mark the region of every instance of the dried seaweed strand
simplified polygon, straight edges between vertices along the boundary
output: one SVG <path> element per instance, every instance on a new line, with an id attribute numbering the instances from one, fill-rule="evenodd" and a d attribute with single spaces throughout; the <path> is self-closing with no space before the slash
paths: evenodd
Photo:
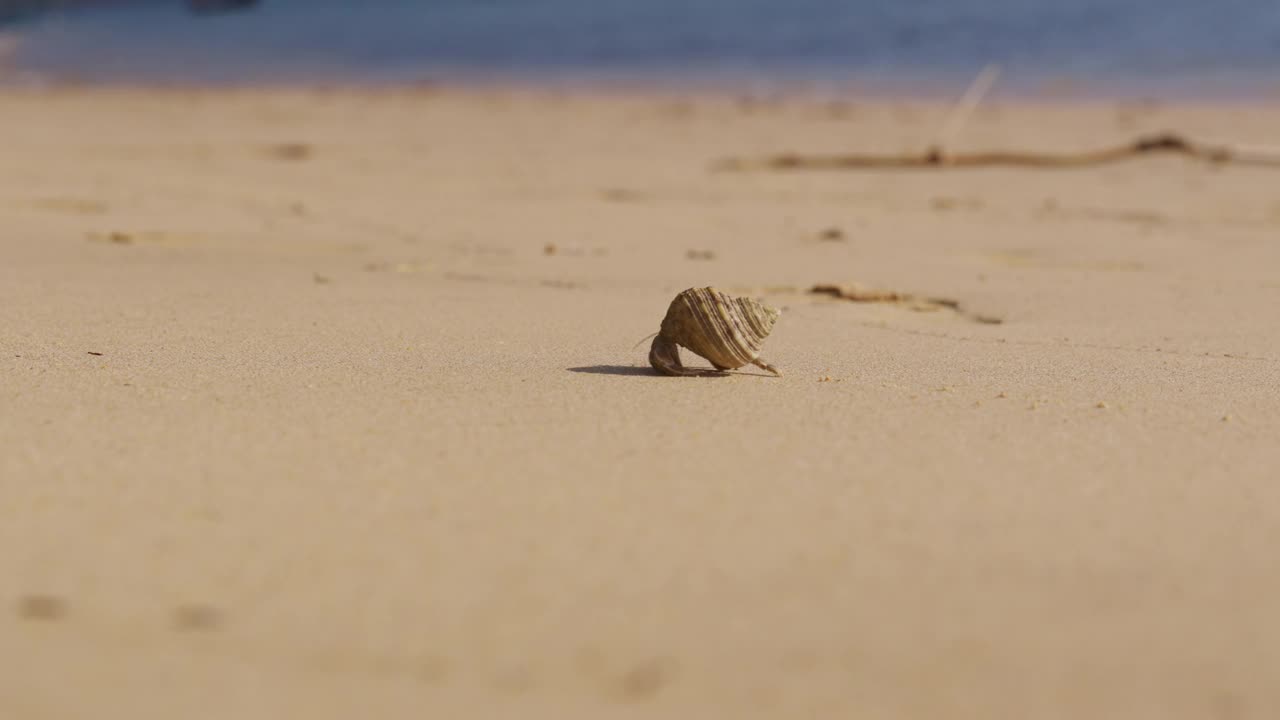
<path id="1" fill-rule="evenodd" d="M 918 311 L 934 311 L 942 309 L 948 309 L 965 318 L 983 324 L 1002 324 L 1002 318 L 974 312 L 963 307 L 959 301 L 950 298 L 924 297 L 894 291 L 866 288 L 856 285 L 819 284 L 812 287 L 808 293 L 816 295 L 825 295 L 838 299 L 861 303 L 880 303 L 897 305 Z"/>
<path id="2" fill-rule="evenodd" d="M 1179 155 L 1195 160 L 1213 164 L 1234 164 L 1280 168 L 1280 148 L 1264 147 L 1243 148 L 1230 145 L 1198 142 L 1176 133 L 1165 133 L 1140 137 L 1128 144 L 1096 150 L 1075 152 L 992 151 L 949 153 L 936 146 L 919 153 L 877 155 L 873 154 L 783 154 L 760 158 L 732 158 L 717 163 L 717 169 L 742 170 L 937 169 L 987 167 L 1073 168 L 1103 165 L 1158 154 Z"/>

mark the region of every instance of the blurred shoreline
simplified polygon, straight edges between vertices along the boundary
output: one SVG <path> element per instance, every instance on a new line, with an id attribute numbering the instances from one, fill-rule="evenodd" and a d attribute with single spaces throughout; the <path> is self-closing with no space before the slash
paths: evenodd
<path id="1" fill-rule="evenodd" d="M 222 91 L 390 93 L 425 91 L 546 94 L 584 96 L 708 97 L 768 102 L 891 102 L 895 101 L 950 102 L 963 92 L 981 68 L 944 74 L 921 72 L 851 74 L 838 78 L 810 74 L 751 76 L 740 73 L 666 74 L 651 72 L 616 73 L 554 72 L 548 71 L 502 72 L 462 69 L 443 69 L 381 75 L 357 74 L 339 69 L 281 72 L 258 78 L 204 77 L 97 77 L 76 71 L 34 68 L 21 62 L 21 38 L 0 31 L 0 92 L 31 90 L 121 90 L 218 92 Z M 1250 74 L 1172 78 L 1115 78 L 1103 81 L 1066 75 L 1041 76 L 1005 71 L 986 99 L 986 103 L 1059 104 L 1167 103 L 1177 105 L 1268 106 L 1280 103 L 1280 83 Z"/>
<path id="2" fill-rule="evenodd" d="M 331 0 L 271 0 L 250 11 L 194 17 L 183 2 L 155 0 L 67 10 L 0 29 L 0 84 L 93 85 L 164 87 L 305 87 L 390 88 L 435 85 L 593 92 L 946 99 L 960 93 L 983 66 L 999 63 L 1004 69 L 993 99 L 1154 100 L 1174 102 L 1274 101 L 1280 97 L 1280 12 L 1252 0 L 1236 0 L 1234 13 L 1183 0 L 1152 4 L 1146 0 L 1066 7 L 1043 0 L 1027 0 L 1013 7 L 988 0 L 886 6 L 868 1 L 800 0 L 784 8 L 757 2 L 651 0 L 647 3 L 532 0 L 526 3 L 374 0 L 356 7 Z"/>
<path id="3" fill-rule="evenodd" d="M 51 75 L 3 66 L 4 44 L 0 37 L 0 93 L 59 92 L 236 93 L 338 93 L 348 95 L 389 95 L 422 93 L 604 97 L 701 98 L 765 104 L 816 103 L 886 103 L 903 102 L 945 105 L 959 98 L 969 80 L 873 79 L 826 83 L 803 80 L 674 80 L 652 77 L 603 78 L 517 77 L 470 73 L 436 74 L 410 80 L 362 80 L 316 77 L 251 81 L 222 81 L 131 79 L 90 80 L 72 75 Z M 1070 78 L 1052 78 L 1040 83 L 1003 84 L 990 92 L 983 105 L 1051 106 L 1056 105 L 1163 105 L 1185 107 L 1268 107 L 1280 105 L 1280 91 L 1263 84 L 1245 84 L 1199 92 L 1173 83 L 1138 83 L 1128 86 L 1090 84 Z"/>

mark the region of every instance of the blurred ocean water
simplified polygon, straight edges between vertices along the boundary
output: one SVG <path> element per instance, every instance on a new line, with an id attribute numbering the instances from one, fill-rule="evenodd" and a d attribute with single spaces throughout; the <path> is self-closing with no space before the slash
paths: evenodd
<path id="1" fill-rule="evenodd" d="M 99 3 L 51 13 L 7 28 L 19 40 L 9 63 L 32 75 L 92 82 L 204 83 L 340 82 L 387 83 L 464 79 L 553 83 L 633 81 L 698 85 L 876 87 L 907 89 L 953 88 L 988 62 L 1005 66 L 1003 87 L 1030 88 L 1064 79 L 1104 93 L 1224 95 L 1280 92 L 1280 0 L 265 0 L 253 11 L 194 17 L 180 0 Z"/>

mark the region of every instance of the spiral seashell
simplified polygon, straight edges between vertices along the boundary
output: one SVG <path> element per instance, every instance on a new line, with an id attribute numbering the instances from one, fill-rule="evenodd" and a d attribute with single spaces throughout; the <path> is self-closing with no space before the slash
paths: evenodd
<path id="1" fill-rule="evenodd" d="M 680 361 L 678 345 L 710 361 L 718 372 L 753 364 L 776 375 L 782 373 L 759 357 L 764 340 L 770 333 L 781 312 L 748 298 L 734 298 L 714 288 L 690 288 L 680 293 L 671 303 L 651 347 L 649 358 L 651 364 L 660 374 L 676 376 L 707 374 L 711 371 L 685 368 Z"/>

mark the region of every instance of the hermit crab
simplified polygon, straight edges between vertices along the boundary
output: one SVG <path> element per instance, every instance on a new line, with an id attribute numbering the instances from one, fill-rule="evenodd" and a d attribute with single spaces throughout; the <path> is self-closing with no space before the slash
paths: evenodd
<path id="1" fill-rule="evenodd" d="M 753 364 L 778 376 L 782 373 L 759 357 L 764 340 L 770 333 L 779 316 L 779 311 L 748 298 L 734 298 L 712 287 L 686 289 L 672 301 L 651 346 L 649 362 L 660 374 L 674 376 L 705 375 L 712 371 L 683 367 L 677 347 L 681 346 L 710 361 L 718 372 Z"/>

